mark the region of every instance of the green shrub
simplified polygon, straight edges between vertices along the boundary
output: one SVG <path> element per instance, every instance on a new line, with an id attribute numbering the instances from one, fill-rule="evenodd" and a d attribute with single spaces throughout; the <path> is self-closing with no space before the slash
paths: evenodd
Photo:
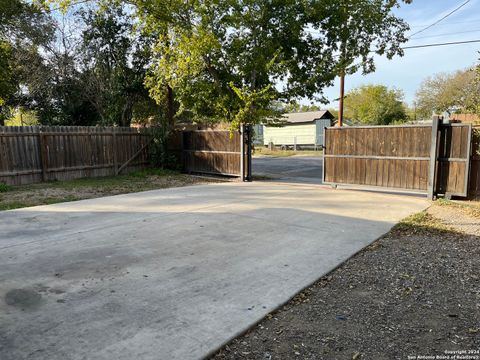
<path id="1" fill-rule="evenodd" d="M 181 167 L 177 158 L 169 149 L 169 142 L 172 135 L 173 137 L 173 132 L 168 126 L 163 124 L 158 125 L 151 128 L 150 129 L 153 139 L 149 147 L 149 155 L 150 163 L 153 168 L 161 169 L 168 168 L 177 170 Z"/>

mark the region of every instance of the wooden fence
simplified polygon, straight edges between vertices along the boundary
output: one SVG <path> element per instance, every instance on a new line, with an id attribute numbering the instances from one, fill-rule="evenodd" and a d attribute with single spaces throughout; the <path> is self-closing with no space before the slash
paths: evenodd
<path id="1" fill-rule="evenodd" d="M 466 124 L 453 123 L 449 125 L 443 124 L 439 126 L 438 137 L 436 172 L 435 177 L 436 183 L 434 189 L 435 193 L 451 195 L 468 196 L 469 178 L 469 168 L 471 159 L 472 129 L 470 125 Z"/>
<path id="2" fill-rule="evenodd" d="M 126 172 L 143 168 L 148 164 L 148 151 L 147 146 L 150 140 L 146 133 L 133 128 L 53 126 L 44 127 L 38 126 L 26 127 L 0 127 L 0 182 L 14 185 L 53 180 L 66 180 L 84 177 L 92 177 L 114 175 L 120 172 Z"/>
<path id="3" fill-rule="evenodd" d="M 190 172 L 227 175 L 232 176 L 240 176 L 242 170 L 248 166 L 247 157 L 242 155 L 242 148 L 245 155 L 247 154 L 247 147 L 241 147 L 242 137 L 239 131 L 231 133 L 227 130 L 198 130 L 196 131 L 186 131 L 182 132 L 183 156 L 184 168 L 186 172 Z M 243 168 L 241 165 L 242 158 L 245 162 Z"/>
<path id="4" fill-rule="evenodd" d="M 324 156 L 324 182 L 374 186 L 422 191 L 428 191 L 430 197 L 434 194 L 443 194 L 447 196 L 469 196 L 478 197 L 480 192 L 480 156 L 473 150 L 474 155 L 470 155 L 471 149 L 478 149 L 480 140 L 477 135 L 472 137 L 471 125 L 459 124 L 441 124 L 439 120 L 435 120 L 434 132 L 431 125 L 389 126 L 375 126 L 332 128 L 326 128 L 326 144 Z"/>
<path id="5" fill-rule="evenodd" d="M 480 126 L 473 126 L 472 141 L 472 155 L 470 165 L 469 195 L 473 198 L 480 199 Z"/>
<path id="6" fill-rule="evenodd" d="M 401 127 L 354 127 L 330 128 L 326 129 L 326 146 L 324 158 L 325 182 L 355 184 L 427 191 L 430 151 L 431 126 L 403 126 Z"/>

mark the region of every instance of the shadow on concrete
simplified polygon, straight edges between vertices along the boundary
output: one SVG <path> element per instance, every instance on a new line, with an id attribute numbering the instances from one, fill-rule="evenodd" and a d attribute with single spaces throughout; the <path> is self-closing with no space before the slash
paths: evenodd
<path id="1" fill-rule="evenodd" d="M 423 207 L 423 203 L 405 197 L 322 190 L 282 184 L 242 185 L 223 184 L 154 191 L 2 212 L 0 222 L 3 231 L 0 240 L 0 358 L 6 360 L 23 358 L 38 359 L 92 358 L 105 359 L 196 359 L 205 356 L 247 328 L 307 286 L 386 232 L 399 219 Z"/>

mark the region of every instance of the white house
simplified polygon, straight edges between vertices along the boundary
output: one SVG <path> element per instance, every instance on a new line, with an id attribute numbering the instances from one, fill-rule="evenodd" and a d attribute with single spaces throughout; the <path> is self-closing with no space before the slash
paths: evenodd
<path id="1" fill-rule="evenodd" d="M 327 109 L 321 111 L 317 111 L 285 114 L 285 124 L 281 126 L 263 126 L 263 145 L 268 146 L 271 142 L 275 146 L 286 148 L 290 148 L 295 146 L 300 147 L 315 147 L 323 145 L 323 136 L 324 128 L 332 126 L 334 117 Z"/>

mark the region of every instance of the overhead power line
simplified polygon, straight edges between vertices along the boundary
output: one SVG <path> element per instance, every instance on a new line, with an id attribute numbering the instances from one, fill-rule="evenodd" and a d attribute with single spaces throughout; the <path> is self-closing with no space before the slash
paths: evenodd
<path id="1" fill-rule="evenodd" d="M 480 43 L 480 39 L 475 39 L 477 40 L 458 41 L 454 42 L 436 43 L 430 44 L 417 45 L 402 47 L 402 49 L 411 49 L 420 48 L 433 47 L 442 46 L 455 45 L 471 43 Z"/>
<path id="2" fill-rule="evenodd" d="M 471 1 L 472 0 L 466 0 L 466 1 L 453 10 L 448 13 L 444 16 L 438 20 L 422 29 L 410 35 L 409 38 L 410 38 L 418 34 L 423 32 L 432 27 L 436 25 L 453 14 L 459 10 Z"/>
<path id="3" fill-rule="evenodd" d="M 461 24 L 474 23 L 478 23 L 480 22 L 480 18 L 476 18 L 474 19 L 459 21 L 449 22 L 441 24 L 437 24 L 436 26 L 448 26 Z M 423 24 L 425 25 L 411 25 L 410 28 L 422 28 L 428 26 L 428 25 Z"/>
<path id="4" fill-rule="evenodd" d="M 453 35 L 469 33 L 479 32 L 480 30 L 480 29 L 473 29 L 475 30 L 461 31 L 457 32 L 445 33 L 434 35 L 425 36 L 417 37 L 414 39 L 411 40 L 416 40 L 420 39 L 437 37 L 441 37 Z"/>

